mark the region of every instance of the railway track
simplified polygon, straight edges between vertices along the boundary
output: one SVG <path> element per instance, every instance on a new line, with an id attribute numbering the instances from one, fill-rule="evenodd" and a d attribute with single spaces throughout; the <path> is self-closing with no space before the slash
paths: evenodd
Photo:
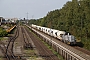
<path id="1" fill-rule="evenodd" d="M 38 50 L 39 54 L 39 56 L 43 57 L 45 60 L 59 60 L 57 56 L 56 55 L 52 53 L 52 51 L 47 48 L 39 39 L 34 36 L 32 32 L 30 32 L 26 27 L 26 30 L 29 35 L 33 41 L 35 45 L 37 50 Z"/>
<path id="2" fill-rule="evenodd" d="M 9 57 L 6 53 L 6 48 L 4 43 L 2 42 L 0 42 L 1 46 L 0 44 L 0 49 L 4 55 L 7 59 L 8 60 L 9 60 Z"/>
<path id="3" fill-rule="evenodd" d="M 85 54 L 90 55 L 90 51 L 87 50 L 78 46 L 73 46 L 73 48 L 74 48 L 85 53 Z"/>
<path id="4" fill-rule="evenodd" d="M 27 49 L 28 48 L 33 49 L 33 47 L 31 43 L 28 35 L 24 27 L 23 26 L 21 27 L 23 36 L 24 44 L 24 48 Z"/>
<path id="5" fill-rule="evenodd" d="M 18 26 L 15 33 L 15 34 L 13 37 L 9 37 L 9 38 L 8 42 L 7 47 L 3 47 L 6 49 L 5 55 L 6 53 L 5 57 L 6 55 L 7 60 L 17 60 L 17 59 L 14 54 L 13 52 L 14 42 L 19 35 Z"/>

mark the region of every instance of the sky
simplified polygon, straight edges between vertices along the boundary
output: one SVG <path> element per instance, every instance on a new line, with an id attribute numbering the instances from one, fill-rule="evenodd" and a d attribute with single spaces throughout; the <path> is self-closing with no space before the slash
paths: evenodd
<path id="1" fill-rule="evenodd" d="M 67 1 L 72 1 L 70 0 L 0 0 L 0 16 L 6 18 L 27 18 L 28 15 L 28 19 L 33 19 L 31 18 L 37 19 L 42 18 L 47 15 L 47 13 L 56 9 L 58 9 L 62 8 L 64 4 L 66 4 Z"/>

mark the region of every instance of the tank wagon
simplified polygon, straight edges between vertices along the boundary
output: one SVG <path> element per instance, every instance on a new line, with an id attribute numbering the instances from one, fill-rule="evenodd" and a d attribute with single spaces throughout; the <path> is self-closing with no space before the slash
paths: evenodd
<path id="1" fill-rule="evenodd" d="M 71 45 L 75 45 L 76 43 L 75 37 L 68 32 L 62 31 L 61 31 L 54 29 L 49 28 L 36 25 L 32 24 L 31 27 L 32 27 L 47 34 L 56 38 L 59 40 L 60 40 L 65 43 Z"/>

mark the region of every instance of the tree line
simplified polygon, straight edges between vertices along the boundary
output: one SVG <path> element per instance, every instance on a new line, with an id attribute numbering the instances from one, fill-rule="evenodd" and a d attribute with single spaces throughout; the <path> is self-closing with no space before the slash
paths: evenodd
<path id="1" fill-rule="evenodd" d="M 90 22 L 89 24 L 90 20 L 90 0 L 78 0 L 80 1 L 76 0 L 71 0 L 73 1 L 69 1 L 65 4 L 64 5 L 61 9 L 58 9 L 48 12 L 46 16 L 42 18 L 38 19 L 31 19 L 29 22 L 29 24 L 34 24 L 42 26 L 51 28 L 61 30 L 68 32 L 69 32 L 77 38 L 75 39 L 81 40 L 81 41 L 84 45 L 84 47 L 89 49 L 90 51 L 90 46 L 89 48 L 90 42 L 90 27 L 89 29 L 90 25 Z"/>

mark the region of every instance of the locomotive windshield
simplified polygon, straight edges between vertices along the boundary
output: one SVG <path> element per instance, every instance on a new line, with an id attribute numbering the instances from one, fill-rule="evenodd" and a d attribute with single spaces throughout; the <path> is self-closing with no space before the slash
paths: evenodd
<path id="1" fill-rule="evenodd" d="M 67 34 L 71 35 L 71 33 L 67 32 L 66 31 L 65 35 L 69 35 Z"/>

